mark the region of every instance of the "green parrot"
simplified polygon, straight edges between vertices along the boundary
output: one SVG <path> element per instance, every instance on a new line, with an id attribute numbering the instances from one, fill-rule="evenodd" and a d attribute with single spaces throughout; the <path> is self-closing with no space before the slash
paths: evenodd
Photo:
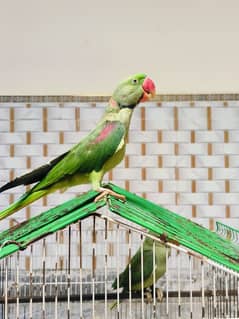
<path id="1" fill-rule="evenodd" d="M 146 237 L 143 243 L 143 274 L 144 290 L 151 287 L 165 274 L 166 270 L 166 258 L 167 256 L 166 247 L 164 244 L 149 237 Z M 137 251 L 130 261 L 131 267 L 131 291 L 134 292 L 141 291 L 142 287 L 141 268 L 141 246 Z M 128 292 L 129 290 L 129 263 L 123 272 L 119 276 L 119 288 L 123 288 L 123 293 Z M 158 289 L 157 294 L 158 300 L 161 300 L 163 295 L 160 289 Z M 112 288 L 117 290 L 117 278 L 113 281 Z M 154 260 L 153 244 L 155 241 L 155 268 L 153 267 L 154 263 L 153 258 Z M 150 293 L 147 294 L 148 299 L 153 299 Z M 111 307 L 112 310 L 117 304 L 117 301 Z M 154 275 L 155 277 L 155 283 L 154 280 Z M 169 253 L 170 256 L 170 250 Z"/>
<path id="2" fill-rule="evenodd" d="M 59 189 L 63 189 L 80 184 L 85 184 L 90 183 L 93 189 L 102 192 L 96 199 L 97 201 L 108 193 L 117 196 L 115 193 L 107 189 L 102 188 L 101 184 L 104 174 L 121 162 L 124 156 L 126 147 L 126 140 L 133 111 L 137 104 L 148 100 L 155 95 L 155 85 L 153 81 L 144 74 L 135 74 L 120 83 L 115 90 L 101 119 L 93 130 L 73 148 L 44 165 L 7 183 L 0 188 L 0 192 L 21 185 L 27 185 L 38 182 L 30 190 L 25 193 L 15 202 L 5 209 L 0 212 L 0 219 L 3 219 L 40 198 Z"/>

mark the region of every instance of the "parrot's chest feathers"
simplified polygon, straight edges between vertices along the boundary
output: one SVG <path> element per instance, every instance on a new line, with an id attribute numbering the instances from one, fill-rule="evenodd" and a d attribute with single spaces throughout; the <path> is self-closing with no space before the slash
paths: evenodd
<path id="1" fill-rule="evenodd" d="M 129 126 L 132 115 L 133 110 L 128 108 L 124 108 L 120 110 L 118 114 L 119 120 L 119 121 L 125 125 L 128 130 Z"/>

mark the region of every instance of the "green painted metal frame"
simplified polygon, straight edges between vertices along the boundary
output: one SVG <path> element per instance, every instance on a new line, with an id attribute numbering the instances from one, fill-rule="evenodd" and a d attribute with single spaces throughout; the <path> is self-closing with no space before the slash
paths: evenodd
<path id="1" fill-rule="evenodd" d="M 190 220 L 140 197 L 124 190 L 112 184 L 109 184 L 110 188 L 116 192 L 122 194 L 127 198 L 125 204 L 112 197 L 109 202 L 109 208 L 115 213 L 148 229 L 156 234 L 177 245 L 181 245 L 237 272 L 239 272 L 239 246 L 213 232 Z"/>
<path id="2" fill-rule="evenodd" d="M 181 216 L 112 184 L 108 184 L 104 186 L 124 196 L 127 201 L 123 202 L 111 196 L 106 199 L 95 203 L 94 200 L 98 193 L 94 191 L 90 191 L 63 204 L 41 214 L 19 225 L 5 231 L 0 234 L 0 259 L 20 249 L 24 249 L 31 243 L 71 224 L 89 216 L 94 213 L 100 208 L 107 205 L 112 212 L 153 232 L 161 238 L 176 245 L 181 245 L 219 264 L 239 273 L 239 246 L 234 243 L 203 227 Z"/>
<path id="3" fill-rule="evenodd" d="M 66 227 L 67 226 L 89 216 L 99 208 L 105 205 L 105 201 L 94 202 L 94 199 L 98 193 L 94 191 L 89 191 L 89 192 L 79 197 L 77 197 L 43 213 L 7 230 L 0 233 L 0 259 L 5 257 L 19 250 L 23 250 L 24 249 L 33 242 Z"/>
<path id="4" fill-rule="evenodd" d="M 218 234 L 231 241 L 239 243 L 239 230 L 235 228 L 228 225 L 221 223 L 223 222 L 216 221 L 216 231 Z"/>

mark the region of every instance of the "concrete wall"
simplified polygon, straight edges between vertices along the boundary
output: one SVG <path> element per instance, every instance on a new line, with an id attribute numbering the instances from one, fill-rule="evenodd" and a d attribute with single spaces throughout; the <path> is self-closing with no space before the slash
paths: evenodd
<path id="1" fill-rule="evenodd" d="M 0 19 L 1 23 L 0 34 L 1 43 L 0 60 L 0 95 L 33 94 L 74 94 L 89 95 L 110 94 L 118 81 L 132 73 L 139 72 L 146 72 L 155 80 L 159 93 L 239 92 L 239 48 L 238 39 L 239 25 L 238 14 L 239 4 L 237 0 L 207 0 L 194 1 L 186 0 L 178 1 L 148 0 L 114 1 L 50 0 L 34 1 L 30 0 L 14 1 L 1 1 Z"/>

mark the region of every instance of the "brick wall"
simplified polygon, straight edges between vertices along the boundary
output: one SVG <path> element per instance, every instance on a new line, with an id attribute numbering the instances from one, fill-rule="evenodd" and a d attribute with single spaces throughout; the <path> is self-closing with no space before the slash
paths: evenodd
<path id="1" fill-rule="evenodd" d="M 122 187 L 126 188 L 212 229 L 216 219 L 238 228 L 239 202 L 239 97 L 235 95 L 219 95 L 173 96 L 158 96 L 154 101 L 140 105 L 134 112 L 128 140 L 127 154 L 123 162 L 111 172 L 105 176 L 105 181 L 110 180 Z M 73 146 L 94 127 L 103 112 L 107 99 L 103 97 L 0 97 L 0 184 L 1 184 L 44 163 Z M 90 187 L 85 185 L 75 187 L 63 193 L 56 193 L 42 199 L 12 216 L 0 223 L 0 229 L 13 225 L 15 220 L 20 221 L 35 215 L 42 211 L 61 203 L 81 192 L 86 190 Z M 0 194 L 0 209 L 2 209 L 21 195 L 26 187 L 19 187 Z"/>

